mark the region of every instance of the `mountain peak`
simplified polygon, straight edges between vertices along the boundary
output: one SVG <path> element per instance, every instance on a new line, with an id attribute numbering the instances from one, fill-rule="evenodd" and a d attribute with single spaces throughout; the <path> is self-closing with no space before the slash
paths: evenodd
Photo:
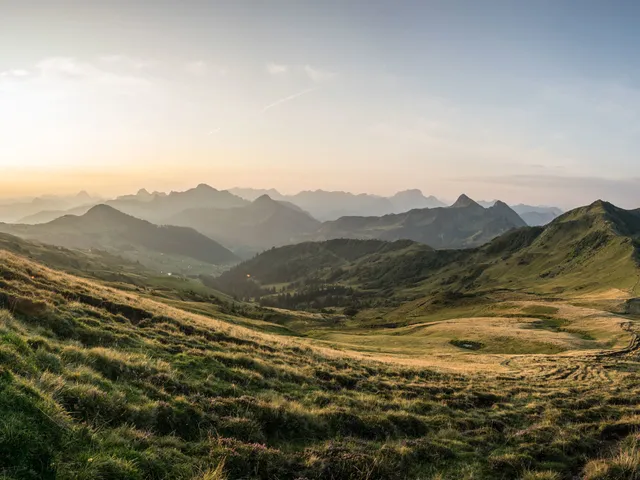
<path id="1" fill-rule="evenodd" d="M 425 197 L 420 189 L 408 189 L 406 190 L 400 191 L 395 194 L 392 198 L 404 197 L 407 198 L 420 198 Z"/>
<path id="2" fill-rule="evenodd" d="M 145 197 L 147 197 L 151 195 L 145 188 L 142 188 L 137 191 L 136 196 Z"/>
<path id="3" fill-rule="evenodd" d="M 86 217 L 91 217 L 109 215 L 124 215 L 123 213 L 116 209 L 108 205 L 104 204 L 98 204 L 89 209 L 83 216 Z"/>
<path id="4" fill-rule="evenodd" d="M 464 208 L 472 206 L 481 206 L 465 194 L 463 194 L 459 196 L 459 197 L 456 201 L 450 208 Z"/>
<path id="5" fill-rule="evenodd" d="M 83 190 L 78 193 L 77 192 L 76 198 L 79 199 L 91 199 L 91 197 L 89 193 L 85 190 Z"/>
<path id="6" fill-rule="evenodd" d="M 620 208 L 609 202 L 600 199 L 585 207 L 585 211 L 593 215 L 601 215 L 617 217 L 627 211 Z"/>
<path id="7" fill-rule="evenodd" d="M 408 189 L 406 190 L 397 192 L 396 194 L 388 198 L 393 207 L 393 213 L 400 213 L 416 209 L 437 208 L 447 206 L 434 196 L 426 197 L 420 189 Z"/>
<path id="8" fill-rule="evenodd" d="M 603 209 L 608 209 L 614 205 L 610 203 L 601 199 L 596 200 L 596 201 L 589 205 L 589 208 L 592 209 L 596 208 Z"/>
<path id="9" fill-rule="evenodd" d="M 46 224 L 69 225 L 77 225 L 84 224 L 99 225 L 103 228 L 110 228 L 109 225 L 120 224 L 126 219 L 134 218 L 106 204 L 99 204 L 92 207 L 82 215 L 74 215 L 70 214 L 59 217 Z M 142 220 L 135 219 L 141 222 Z"/>
<path id="10" fill-rule="evenodd" d="M 257 204 L 262 204 L 264 205 L 276 203 L 268 194 L 264 194 L 259 197 L 252 203 Z"/>
<path id="11" fill-rule="evenodd" d="M 196 186 L 195 189 L 197 191 L 203 191 L 201 192 L 208 191 L 215 191 L 217 192 L 218 190 L 204 183 L 202 183 Z"/>
<path id="12" fill-rule="evenodd" d="M 527 225 L 526 223 L 518 213 L 512 209 L 509 205 L 502 201 L 496 200 L 493 205 L 487 209 L 509 220 L 515 227 L 523 227 Z"/>
<path id="13" fill-rule="evenodd" d="M 497 207 L 500 209 L 504 209 L 505 207 L 511 210 L 511 206 L 510 208 L 509 205 L 502 201 L 498 200 L 496 200 L 493 205 L 494 208 Z"/>

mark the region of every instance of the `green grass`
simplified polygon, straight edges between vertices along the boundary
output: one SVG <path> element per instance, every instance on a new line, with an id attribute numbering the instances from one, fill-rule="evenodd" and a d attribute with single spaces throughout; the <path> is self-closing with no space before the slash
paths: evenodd
<path id="1" fill-rule="evenodd" d="M 516 294 L 500 303 L 490 297 L 447 308 L 448 296 L 437 309 L 414 304 L 405 311 L 433 317 L 429 325 L 409 322 L 393 327 L 368 328 L 359 323 L 388 321 L 369 310 L 350 320 L 331 315 L 270 311 L 210 298 L 211 291 L 185 281 L 189 288 L 179 289 L 182 281 L 145 279 L 154 285 L 116 289 L 45 268 L 23 258 L 0 251 L 0 477 L 8 479 L 383 479 L 598 479 L 631 478 L 640 473 L 635 437 L 640 425 L 639 361 L 636 352 L 618 356 L 598 356 L 596 351 L 579 351 L 591 343 L 561 329 L 579 327 L 610 340 L 621 333 L 605 331 L 620 320 L 612 317 L 593 327 L 587 319 L 560 324 L 561 307 L 542 306 L 521 308 Z M 478 351 L 460 349 L 456 342 L 483 344 Z M 421 362 L 438 357 L 440 367 L 427 367 Z M 523 328 L 538 320 L 545 328 Z M 391 306 L 382 316 L 401 314 Z M 569 355 L 554 354 L 573 348 Z"/>
<path id="2" fill-rule="evenodd" d="M 547 316 L 556 315 L 560 310 L 556 307 L 541 305 L 534 305 L 532 306 L 528 306 L 522 309 L 522 313 L 527 315 L 534 316 Z"/>
<path id="3" fill-rule="evenodd" d="M 532 324 L 532 328 L 539 328 L 556 332 L 563 331 L 563 327 L 570 323 L 566 320 L 557 318 L 543 318 L 536 321 Z"/>
<path id="4" fill-rule="evenodd" d="M 622 210 L 603 202 L 597 202 L 592 205 L 567 213 L 545 227 L 525 228 L 510 232 L 481 247 L 467 250 L 433 250 L 423 245 L 407 242 L 390 243 L 352 240 L 335 240 L 327 242 L 299 244 L 270 250 L 222 274 L 215 287 L 243 298 L 259 298 L 270 305 L 314 311 L 322 311 L 332 307 L 343 309 L 348 307 L 385 313 L 383 323 L 409 323 L 414 319 L 422 321 L 442 310 L 444 318 L 454 309 L 476 309 L 482 305 L 493 305 L 497 296 L 509 294 L 547 299 L 574 299 L 614 290 L 622 295 L 636 295 L 640 277 L 638 242 L 640 238 L 640 216 L 635 212 Z M 525 314 L 553 316 L 553 306 L 540 307 Z M 272 287 L 287 285 L 288 291 L 273 294 Z"/>

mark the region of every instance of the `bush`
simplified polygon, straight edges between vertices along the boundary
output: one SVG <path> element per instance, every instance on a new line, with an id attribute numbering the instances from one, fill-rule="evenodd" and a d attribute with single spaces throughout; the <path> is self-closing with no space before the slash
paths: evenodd
<path id="1" fill-rule="evenodd" d="M 357 307 L 353 306 L 348 306 L 350 307 L 346 307 L 343 312 L 345 316 L 354 317 L 359 313 L 359 309 Z"/>

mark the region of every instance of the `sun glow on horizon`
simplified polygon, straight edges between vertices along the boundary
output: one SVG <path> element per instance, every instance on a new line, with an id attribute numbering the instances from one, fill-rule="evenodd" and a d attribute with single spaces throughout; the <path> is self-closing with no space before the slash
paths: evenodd
<path id="1" fill-rule="evenodd" d="M 591 200 L 594 190 L 633 206 L 640 166 L 636 160 L 640 144 L 637 134 L 640 100 L 629 65 L 612 56 L 596 55 L 586 64 L 578 54 L 595 51 L 595 39 L 575 30 L 574 13 L 555 7 L 524 6 L 494 15 L 471 15 L 478 6 L 465 8 L 427 3 L 395 11 L 404 27 L 373 11 L 365 18 L 356 6 L 345 5 L 339 15 L 330 5 L 302 5 L 278 15 L 258 4 L 249 11 L 224 1 L 177 13 L 175 4 L 150 8 L 146 2 L 133 2 L 127 7 L 88 5 L 74 9 L 10 5 L 0 18 L 0 159 L 2 196 L 67 191 L 84 183 L 95 190 L 123 193 L 147 184 L 178 188 L 205 182 L 224 188 L 236 185 L 272 187 L 288 191 L 317 188 L 385 193 L 411 188 L 450 198 L 465 190 L 478 198 L 504 198 L 540 204 L 552 200 L 570 206 Z M 552 17 L 576 38 L 565 50 L 550 47 L 543 24 L 530 34 L 540 41 L 534 44 L 496 18 L 507 14 L 510 25 L 539 25 L 530 19 Z M 621 32 L 630 40 L 622 43 L 612 38 L 597 38 L 603 51 L 621 51 L 638 34 L 624 22 Z M 550 192 L 549 185 L 565 186 Z"/>

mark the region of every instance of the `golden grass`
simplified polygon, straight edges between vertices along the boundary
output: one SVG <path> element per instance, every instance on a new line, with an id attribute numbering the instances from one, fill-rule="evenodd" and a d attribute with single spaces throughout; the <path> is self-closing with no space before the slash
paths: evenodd
<path id="1" fill-rule="evenodd" d="M 1 251 L 2 294 L 21 301 L 15 315 L 0 311 L 2 365 L 12 373 L 0 378 L 15 390 L 0 390 L 10 396 L 0 406 L 9 412 L 23 391 L 39 392 L 38 407 L 51 422 L 75 433 L 79 446 L 88 434 L 97 447 L 80 455 L 65 450 L 67 472 L 86 472 L 117 470 L 122 478 L 147 464 L 134 460 L 150 454 L 146 441 L 165 452 L 191 452 L 195 459 L 184 479 L 252 478 L 253 468 L 282 468 L 258 478 L 279 478 L 279 471 L 297 471 L 304 465 L 306 478 L 403 478 L 397 468 L 420 465 L 424 478 L 499 478 L 556 479 L 559 472 L 583 472 L 586 478 L 614 478 L 611 472 L 637 472 L 637 452 L 629 445 L 607 454 L 615 439 L 638 426 L 636 377 L 640 370 L 636 351 L 610 352 L 630 341 L 636 321 L 593 308 L 562 301 L 547 302 L 505 297 L 478 314 L 374 331 L 336 325 L 313 332 L 314 338 L 285 337 L 233 324 L 234 316 L 186 312 L 176 300 L 171 305 L 51 270 Z M 482 342 L 482 350 L 467 351 L 450 343 L 452 339 Z M 55 328 L 68 319 L 75 330 L 66 335 Z M 141 322 L 124 307 L 140 309 L 146 316 Z M 22 421 L 48 442 L 44 429 L 30 424 Z M 553 348 L 561 354 L 521 353 Z M 164 467 L 180 460 L 153 458 Z M 244 467 L 253 458 L 259 466 Z M 555 465 L 545 458 L 562 458 Z M 126 444 L 136 444 L 122 454 Z"/>
<path id="2" fill-rule="evenodd" d="M 85 293 L 123 304 L 144 309 L 156 315 L 171 317 L 215 330 L 231 336 L 282 347 L 297 347 L 307 349 L 316 354 L 335 358 L 344 357 L 409 366 L 431 367 L 441 370 L 475 372 L 486 370 L 490 372 L 504 371 L 502 364 L 516 352 L 535 354 L 548 348 L 554 353 L 579 351 L 602 347 L 606 342 L 608 348 L 617 348 L 627 344 L 631 334 L 621 328 L 627 319 L 597 309 L 573 305 L 565 301 L 553 303 L 528 300 L 505 301 L 492 305 L 491 310 L 505 316 L 477 317 L 463 317 L 433 322 L 419 323 L 396 329 L 381 329 L 374 331 L 322 331 L 309 338 L 284 337 L 280 335 L 261 332 L 207 315 L 188 312 L 180 308 L 129 292 L 124 292 L 90 280 L 80 278 L 47 268 L 5 251 L 0 251 L 0 262 L 14 268 L 34 272 L 38 276 L 71 290 Z M 530 307 L 549 305 L 559 309 L 554 316 L 568 321 L 561 332 L 532 328 L 537 320 L 536 316 L 511 318 L 507 315 L 520 313 Z M 470 340 L 486 343 L 485 352 L 467 352 L 448 343 L 453 339 Z M 594 299 L 599 300 L 618 299 L 627 294 L 617 289 L 611 289 L 606 292 L 598 292 L 595 297 L 581 296 L 582 300 Z M 586 334 L 594 336 L 598 343 L 582 340 L 574 334 Z M 295 312 L 300 318 L 321 319 L 321 315 Z"/>

